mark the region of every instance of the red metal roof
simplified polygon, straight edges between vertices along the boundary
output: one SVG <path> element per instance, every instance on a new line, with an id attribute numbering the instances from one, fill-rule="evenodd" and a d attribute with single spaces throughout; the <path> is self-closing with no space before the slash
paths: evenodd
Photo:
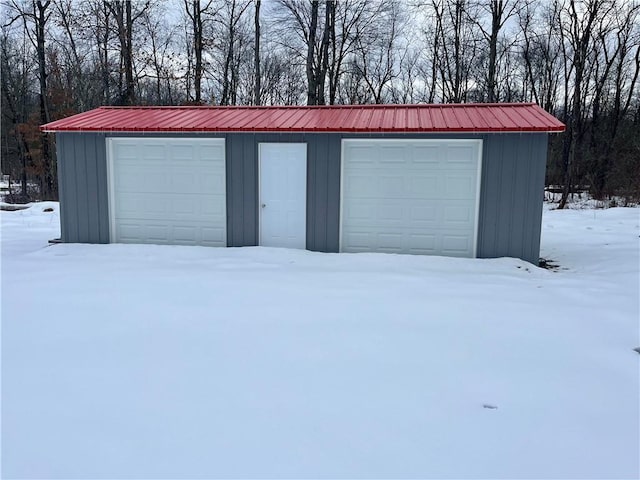
<path id="1" fill-rule="evenodd" d="M 224 106 L 116 107 L 102 107 L 43 125 L 40 130 L 50 132 L 79 131 L 102 132 L 335 132 L 359 132 L 364 133 L 387 132 L 560 132 L 565 130 L 565 125 L 534 103 L 505 103 L 501 104 L 448 104 L 313 106 Z"/>

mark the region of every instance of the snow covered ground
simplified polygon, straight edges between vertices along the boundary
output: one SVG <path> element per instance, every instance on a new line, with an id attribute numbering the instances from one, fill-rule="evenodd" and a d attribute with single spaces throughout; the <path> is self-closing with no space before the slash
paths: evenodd
<path id="1" fill-rule="evenodd" d="M 46 241 L 59 235 L 58 204 L 37 204 L 27 210 L 2 213 L 2 478 L 608 478 L 639 478 L 639 404 L 639 333 L 640 209 L 545 211 L 542 255 L 560 266 L 551 272 L 514 259 L 478 260 L 368 254 L 329 254 L 261 248 L 226 249 L 119 245 L 48 245 Z"/>

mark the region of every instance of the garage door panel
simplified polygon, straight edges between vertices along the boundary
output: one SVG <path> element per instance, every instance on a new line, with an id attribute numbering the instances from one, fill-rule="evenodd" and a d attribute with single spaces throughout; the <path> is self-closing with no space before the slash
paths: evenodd
<path id="1" fill-rule="evenodd" d="M 193 226 L 174 226 L 173 231 L 174 235 L 173 236 L 175 242 L 185 244 L 197 244 L 197 228 Z"/>
<path id="2" fill-rule="evenodd" d="M 159 243 L 157 244 L 168 243 L 168 226 L 153 223 L 151 224 L 145 224 L 137 221 L 133 223 L 122 222 L 116 227 L 118 236 L 122 243 Z"/>
<path id="3" fill-rule="evenodd" d="M 399 204 L 386 204 L 381 206 L 377 209 L 377 213 L 376 218 L 385 222 L 404 221 L 405 216 L 405 212 L 403 206 Z"/>
<path id="4" fill-rule="evenodd" d="M 200 212 L 201 196 L 193 196 L 177 195 L 171 200 L 170 212 L 173 218 L 185 216 L 197 216 Z"/>
<path id="5" fill-rule="evenodd" d="M 405 191 L 405 185 L 406 177 L 398 175 L 381 175 L 375 179 L 377 184 L 377 195 L 381 195 L 390 198 L 395 198 L 402 197 Z"/>
<path id="6" fill-rule="evenodd" d="M 476 154 L 474 147 L 470 146 L 455 146 L 453 145 L 448 147 L 446 151 L 447 153 L 448 169 L 466 169 L 475 164 Z"/>
<path id="7" fill-rule="evenodd" d="M 110 163 L 112 240 L 116 242 L 226 246 L 226 194 L 224 141 L 219 139 L 148 139 L 144 140 L 130 138 L 126 139 L 111 139 Z"/>
<path id="8" fill-rule="evenodd" d="M 204 145 L 199 147 L 200 149 L 200 156 L 206 158 L 224 158 L 224 145 Z"/>
<path id="9" fill-rule="evenodd" d="M 351 194 L 352 198 L 369 198 L 372 196 L 372 192 L 377 186 L 377 181 L 375 177 L 371 175 L 366 176 L 362 175 L 352 175 L 346 175 L 344 180 L 345 188 L 352 193 Z"/>
<path id="10" fill-rule="evenodd" d="M 382 146 L 378 155 L 378 160 L 381 165 L 393 164 L 396 165 L 400 163 L 407 163 L 409 159 L 409 153 L 404 145 L 400 145 L 396 146 Z"/>
<path id="11" fill-rule="evenodd" d="M 348 153 L 351 160 L 350 164 L 352 168 L 356 169 L 365 167 L 376 163 L 378 158 L 378 150 L 369 146 L 348 146 Z"/>
<path id="12" fill-rule="evenodd" d="M 117 218 L 138 218 L 150 215 L 154 215 L 158 217 L 166 215 L 168 210 L 169 200 L 164 196 L 140 193 L 120 193 L 119 200 L 116 204 L 116 214 Z"/>
<path id="13" fill-rule="evenodd" d="M 356 222 L 359 220 L 363 220 L 367 223 L 375 219 L 376 211 L 376 206 L 374 200 L 364 200 L 358 199 L 353 201 L 350 205 L 344 207 L 343 213 L 344 217 L 348 219 L 352 222 Z"/>
<path id="14" fill-rule="evenodd" d="M 135 143 L 128 143 L 126 144 L 120 144 L 114 145 L 113 151 L 116 157 L 122 160 L 133 159 L 137 159 L 139 155 L 139 146 Z"/>
<path id="15" fill-rule="evenodd" d="M 411 163 L 414 165 L 436 165 L 440 163 L 442 159 L 443 155 L 442 149 L 438 146 L 412 146 L 411 149 L 412 156 L 411 157 Z"/>
<path id="16" fill-rule="evenodd" d="M 344 140 L 341 236 L 341 249 L 348 252 L 367 251 L 464 256 L 474 256 L 477 207 L 477 183 L 481 142 L 474 140 L 416 140 L 402 141 L 369 139 L 365 141 Z M 354 151 L 358 161 L 351 158 Z"/>
<path id="17" fill-rule="evenodd" d="M 142 152 L 144 160 L 149 160 L 166 161 L 166 150 L 163 145 L 150 144 L 146 144 Z"/>
<path id="18" fill-rule="evenodd" d="M 167 174 L 163 172 L 158 172 L 157 169 L 162 167 L 151 167 L 153 171 L 149 172 L 147 168 L 137 167 L 132 167 L 125 164 L 120 167 L 116 172 L 115 179 L 115 192 L 128 192 L 132 193 L 141 192 L 154 192 L 161 188 L 166 189 L 169 187 Z"/>
<path id="19" fill-rule="evenodd" d="M 468 236 L 460 235 L 443 235 L 442 238 L 442 252 L 447 255 L 456 256 L 468 256 L 468 252 L 472 247 L 470 240 Z"/>
<path id="20" fill-rule="evenodd" d="M 194 146 L 185 144 L 181 145 L 170 145 L 168 148 L 169 152 L 169 156 L 172 160 L 176 162 L 185 161 L 190 162 L 194 157 Z"/>
<path id="21" fill-rule="evenodd" d="M 208 227 L 199 225 L 192 225 L 187 222 L 183 222 L 177 225 L 171 225 L 159 224 L 155 222 L 146 220 L 136 220 L 135 223 L 120 222 L 117 228 L 118 237 L 121 243 L 169 244 L 176 245 L 191 245 L 218 246 L 221 242 L 225 241 L 226 232 L 223 228 Z"/>
<path id="22" fill-rule="evenodd" d="M 207 227 L 202 227 L 201 229 L 202 239 L 201 244 L 207 246 L 209 245 L 214 246 L 218 245 L 223 242 L 227 242 L 225 236 L 226 236 L 225 229 L 221 228 Z"/>
<path id="23" fill-rule="evenodd" d="M 461 199 L 474 200 L 476 196 L 475 186 L 476 184 L 476 178 L 470 174 L 465 176 L 453 175 L 445 177 L 444 188 L 442 192 L 442 198 L 448 200 Z"/>
<path id="24" fill-rule="evenodd" d="M 412 233 L 407 236 L 407 253 L 428 255 L 429 254 L 435 254 L 438 252 L 440 243 L 437 235 L 429 234 L 422 234 Z"/>
<path id="25" fill-rule="evenodd" d="M 418 172 L 414 175 L 411 175 L 409 179 L 407 193 L 416 198 L 431 198 L 435 199 L 440 197 L 439 179 L 437 175 L 426 175 L 422 172 Z"/>
<path id="26" fill-rule="evenodd" d="M 440 202 L 435 200 L 430 201 L 421 201 L 408 206 L 409 212 L 409 220 L 413 225 L 427 227 L 435 227 L 441 215 Z"/>
<path id="27" fill-rule="evenodd" d="M 467 206 L 463 205 L 456 206 L 454 205 L 445 205 L 442 210 L 443 214 L 442 222 L 448 227 L 457 227 L 455 226 L 469 227 L 473 226 L 474 221 L 475 211 Z"/>
<path id="28" fill-rule="evenodd" d="M 349 252 L 356 252 L 371 251 L 371 246 L 373 243 L 371 237 L 373 236 L 371 233 L 363 231 L 352 231 L 350 232 L 346 232 L 343 238 L 343 250 Z"/>
<path id="29" fill-rule="evenodd" d="M 213 171 L 211 172 L 204 172 L 198 179 L 199 184 L 201 192 L 219 192 L 224 190 L 226 181 L 224 171 Z"/>
<path id="30" fill-rule="evenodd" d="M 403 244 L 404 237 L 401 233 L 389 232 L 378 233 L 376 240 L 377 240 L 378 250 L 382 251 L 391 252 L 395 252 L 399 249 L 402 249 L 404 245 Z"/>

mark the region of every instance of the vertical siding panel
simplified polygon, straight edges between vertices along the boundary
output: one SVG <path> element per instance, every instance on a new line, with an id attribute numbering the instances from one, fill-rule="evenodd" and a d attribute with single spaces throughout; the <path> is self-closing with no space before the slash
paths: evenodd
<path id="1" fill-rule="evenodd" d="M 535 204 L 534 185 L 536 178 L 536 154 L 531 150 L 535 148 L 535 140 L 531 134 L 527 139 L 528 150 L 525 155 L 526 159 L 526 175 L 527 181 L 523 191 L 525 198 L 524 214 L 522 219 L 523 223 L 523 228 L 524 234 L 522 244 L 522 253 L 523 257 L 528 259 L 532 256 L 533 252 L 532 246 L 534 241 L 533 236 L 532 213 L 535 209 Z"/>
<path id="2" fill-rule="evenodd" d="M 228 158 L 229 162 L 229 171 L 231 172 L 230 183 L 230 194 L 226 197 L 231 200 L 231 206 L 230 215 L 233 219 L 230 230 L 232 237 L 230 245 L 235 246 L 244 246 L 244 211 L 243 206 L 244 200 L 243 196 L 244 192 L 243 179 L 244 181 L 244 143 L 246 139 L 244 135 L 237 135 L 233 140 L 230 145 Z"/>
<path id="3" fill-rule="evenodd" d="M 67 213 L 65 216 L 67 224 L 68 242 L 75 243 L 79 242 L 78 221 L 78 194 L 76 176 L 76 166 L 77 162 L 76 155 L 76 143 L 79 141 L 78 134 L 68 134 L 66 144 L 66 160 L 67 167 L 65 170 L 65 183 L 67 187 Z"/>
<path id="4" fill-rule="evenodd" d="M 514 139 L 513 147 L 514 151 L 514 156 L 513 161 L 514 171 L 512 195 L 511 220 L 510 222 L 511 226 L 509 240 L 509 248 L 510 256 L 517 257 L 522 257 L 524 253 L 525 229 L 528 185 L 528 167 L 530 160 L 530 135 L 522 134 L 518 134 Z"/>
<path id="5" fill-rule="evenodd" d="M 328 142 L 328 154 L 327 163 L 328 167 L 327 188 L 327 234 L 325 252 L 339 252 L 340 212 L 340 182 L 341 160 L 341 137 L 337 134 L 327 134 Z"/>
<path id="6" fill-rule="evenodd" d="M 98 190 L 97 167 L 99 161 L 98 156 L 97 135 L 87 135 L 85 139 L 85 154 L 87 199 L 86 203 L 87 209 L 87 224 L 88 230 L 87 241 L 90 243 L 100 243 L 100 229 L 99 225 L 100 213 L 100 205 L 98 199 Z"/>
<path id="7" fill-rule="evenodd" d="M 79 232 L 80 237 L 79 241 L 83 243 L 91 243 L 89 234 L 90 230 L 89 219 L 89 199 L 87 177 L 87 164 L 95 161 L 91 152 L 91 141 L 86 134 L 78 144 L 79 148 L 77 151 L 77 177 L 79 197 L 78 208 Z"/>
<path id="8" fill-rule="evenodd" d="M 233 234 L 235 219 L 234 208 L 233 185 L 233 180 L 234 174 L 232 162 L 233 148 L 233 143 L 236 137 L 230 135 L 225 144 L 225 175 L 226 201 L 227 223 L 227 246 L 236 246 Z"/>
<path id="9" fill-rule="evenodd" d="M 513 209 L 516 193 L 515 182 L 517 181 L 516 172 L 517 154 L 518 156 L 517 143 L 514 139 L 512 134 L 504 135 L 504 140 L 502 154 L 503 159 L 502 180 L 500 191 L 502 196 L 499 206 L 499 214 L 497 246 L 499 256 L 513 256 L 512 249 L 511 239 L 513 235 Z"/>
<path id="10" fill-rule="evenodd" d="M 316 135 L 304 135 L 303 140 L 307 145 L 307 172 L 306 195 L 306 247 L 308 250 L 317 251 L 316 222 L 316 191 L 317 185 L 315 181 L 315 168 Z"/>
<path id="11" fill-rule="evenodd" d="M 531 156 L 530 161 L 534 168 L 534 173 L 530 177 L 528 183 L 530 189 L 529 196 L 530 208 L 526 215 L 529 220 L 530 231 L 529 235 L 531 242 L 529 249 L 526 253 L 529 257 L 529 261 L 535 264 L 539 261 L 541 229 L 543 209 L 544 188 L 547 157 L 548 133 L 532 135 Z"/>
<path id="12" fill-rule="evenodd" d="M 66 150 L 67 135 L 58 133 L 56 136 L 56 155 L 57 163 L 58 189 L 60 204 L 59 212 L 60 218 L 60 237 L 63 242 L 66 242 L 68 237 L 67 229 L 66 212 L 69 203 L 66 199 L 67 189 L 66 176 L 65 178 L 67 167 L 67 148 Z"/>
<path id="13" fill-rule="evenodd" d="M 106 136 L 103 134 L 96 134 L 94 137 L 94 146 L 96 153 L 96 187 L 98 207 L 97 206 L 98 220 L 98 243 L 109 243 L 110 239 L 109 206 L 108 181 L 107 168 Z"/>
<path id="14" fill-rule="evenodd" d="M 487 236 L 486 232 L 488 221 L 487 207 L 489 198 L 487 190 L 484 185 L 487 185 L 487 176 L 490 168 L 490 164 L 488 161 L 488 153 L 490 143 L 486 137 L 483 137 L 483 141 L 481 163 L 482 161 L 481 170 L 480 190 L 479 199 L 478 218 L 477 249 L 476 253 L 478 257 L 482 257 L 487 245 Z"/>
<path id="15" fill-rule="evenodd" d="M 316 197 L 315 204 L 315 213 L 316 235 L 315 239 L 317 251 L 326 251 L 327 227 L 327 205 L 328 169 L 327 134 L 321 134 L 316 137 L 316 143 L 315 148 L 311 150 L 314 152 L 315 190 Z"/>
<path id="16" fill-rule="evenodd" d="M 496 249 L 498 218 L 500 199 L 499 195 L 501 182 L 501 173 L 503 160 L 501 153 L 501 138 L 494 135 L 488 135 L 485 139 L 483 148 L 481 190 L 480 216 L 479 235 L 479 241 L 477 252 L 477 257 L 490 257 L 495 256 Z"/>
<path id="17" fill-rule="evenodd" d="M 258 147 L 254 136 L 246 134 L 243 142 L 245 167 L 244 174 L 244 199 L 243 212 L 245 232 L 243 240 L 245 246 L 253 246 L 258 245 L 259 241 L 258 234 L 259 230 L 258 205 Z"/>

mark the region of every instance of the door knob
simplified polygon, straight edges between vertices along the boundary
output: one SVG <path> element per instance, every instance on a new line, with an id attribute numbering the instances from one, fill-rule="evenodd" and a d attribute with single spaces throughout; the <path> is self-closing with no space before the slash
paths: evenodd
<path id="1" fill-rule="evenodd" d="M 262 205 L 261 203 L 261 207 L 264 208 L 266 207 L 266 204 L 263 203 Z"/>

